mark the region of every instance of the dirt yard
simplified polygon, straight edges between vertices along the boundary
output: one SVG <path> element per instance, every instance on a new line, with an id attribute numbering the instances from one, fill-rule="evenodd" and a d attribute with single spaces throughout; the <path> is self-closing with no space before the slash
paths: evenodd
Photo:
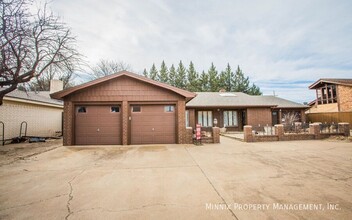
<path id="1" fill-rule="evenodd" d="M 346 140 L 302 141 L 254 143 L 245 143 L 222 136 L 220 144 L 207 144 L 202 146 L 186 145 L 155 145 L 118 147 L 114 146 L 62 147 L 60 140 L 45 143 L 31 144 L 9 145 L 1 148 L 0 183 L 0 219 L 185 219 L 350 219 L 352 215 L 352 143 Z"/>

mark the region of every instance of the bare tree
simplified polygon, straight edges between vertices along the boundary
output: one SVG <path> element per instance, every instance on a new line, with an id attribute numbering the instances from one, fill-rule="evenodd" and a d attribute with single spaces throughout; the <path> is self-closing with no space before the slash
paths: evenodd
<path id="1" fill-rule="evenodd" d="M 79 62 L 80 56 L 75 47 L 76 40 L 69 29 L 64 23 L 60 22 L 59 18 L 49 11 L 46 4 L 42 8 L 38 9 L 36 14 L 31 14 L 29 10 L 29 6 L 34 3 L 30 0 L 1 0 L 0 5 L 1 15 L 0 19 L 1 25 L 0 40 L 1 44 L 0 77 L 0 104 L 2 104 L 3 97 L 8 93 L 16 89 L 18 84 L 28 82 L 34 77 L 39 76 L 51 66 L 55 66 L 55 68 L 62 68 L 62 66 L 72 66 L 72 64 Z"/>
<path id="2" fill-rule="evenodd" d="M 50 81 L 54 79 L 57 79 L 63 81 L 63 89 L 68 88 L 74 86 L 74 84 L 73 80 L 74 80 L 76 76 L 75 71 L 76 70 L 75 66 L 61 66 L 63 67 L 59 68 L 56 66 L 50 66 L 39 76 L 37 76 L 31 80 L 28 84 L 29 88 L 28 89 L 32 91 L 49 91 L 50 89 Z"/>
<path id="3" fill-rule="evenodd" d="M 91 75 L 93 79 L 101 78 L 102 77 L 113 74 L 120 71 L 131 71 L 132 69 L 130 65 L 122 61 L 106 60 L 101 59 L 94 67 L 91 67 L 91 71 L 92 71 Z"/>

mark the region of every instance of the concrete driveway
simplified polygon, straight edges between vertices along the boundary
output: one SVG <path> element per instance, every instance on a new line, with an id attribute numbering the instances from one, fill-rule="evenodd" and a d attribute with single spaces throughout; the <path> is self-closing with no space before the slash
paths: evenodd
<path id="1" fill-rule="evenodd" d="M 223 137 L 220 144 L 208 144 L 203 146 L 185 145 L 158 145 L 123 147 L 60 147 L 0 167 L 0 219 L 214 219 L 349 219 L 352 215 L 352 143 L 338 141 L 334 142 L 324 141 L 306 141 L 259 143 L 245 143 Z"/>

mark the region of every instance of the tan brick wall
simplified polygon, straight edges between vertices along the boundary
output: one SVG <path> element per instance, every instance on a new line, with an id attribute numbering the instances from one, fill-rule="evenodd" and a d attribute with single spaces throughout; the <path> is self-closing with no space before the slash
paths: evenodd
<path id="1" fill-rule="evenodd" d="M 61 132 L 62 124 L 62 115 L 63 109 L 59 107 L 60 108 L 53 107 L 20 102 L 6 100 L 6 97 L 3 103 L 0 107 L 0 121 L 4 122 L 5 126 L 5 139 L 8 139 L 19 136 L 21 122 L 26 121 L 28 125 L 27 130 L 27 136 L 54 136 L 58 134 L 57 132 Z"/>
<path id="2" fill-rule="evenodd" d="M 271 109 L 269 108 L 248 108 L 247 111 L 247 123 L 248 125 L 257 126 L 258 124 L 263 125 L 267 125 L 265 124 L 271 125 L 272 123 Z"/>
<path id="3" fill-rule="evenodd" d="M 339 110 L 341 112 L 347 112 L 352 111 L 352 88 L 351 86 L 347 86 L 339 85 L 337 87 Z"/>

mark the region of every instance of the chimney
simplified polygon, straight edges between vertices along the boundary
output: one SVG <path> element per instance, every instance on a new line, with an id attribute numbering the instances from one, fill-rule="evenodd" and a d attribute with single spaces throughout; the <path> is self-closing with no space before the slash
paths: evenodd
<path id="1" fill-rule="evenodd" d="M 58 80 L 54 79 L 50 81 L 50 94 L 63 90 L 63 82 L 60 80 Z"/>

